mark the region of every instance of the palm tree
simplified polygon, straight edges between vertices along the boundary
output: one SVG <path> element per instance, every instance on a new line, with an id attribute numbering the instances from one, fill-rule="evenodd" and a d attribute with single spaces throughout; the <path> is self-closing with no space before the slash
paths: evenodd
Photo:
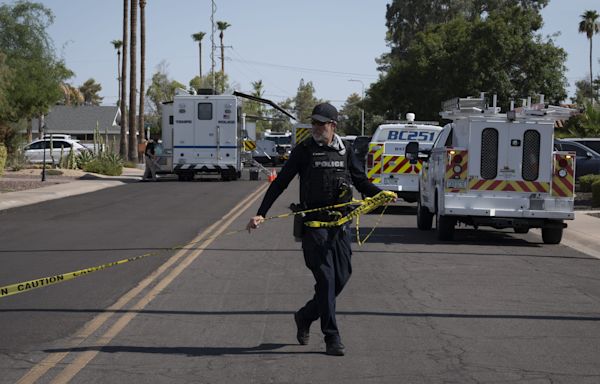
<path id="1" fill-rule="evenodd" d="M 83 94 L 84 104 L 87 105 L 92 105 L 99 106 L 103 98 L 98 95 L 102 88 L 101 84 L 95 82 L 94 78 L 90 78 L 81 85 L 78 89 L 82 96 Z"/>
<path id="2" fill-rule="evenodd" d="M 130 42 L 130 85 L 129 104 L 129 140 L 128 157 L 130 161 L 137 162 L 138 158 L 136 120 L 137 104 L 136 100 L 137 62 L 136 58 L 137 38 L 137 14 L 138 0 L 131 0 L 130 17 L 130 33 L 131 37 Z"/>
<path id="3" fill-rule="evenodd" d="M 139 121 L 140 141 L 145 137 L 144 132 L 144 108 L 145 86 L 145 12 L 146 0 L 139 0 L 140 14 L 140 78 L 141 80 L 140 85 L 139 108 Z"/>
<path id="4" fill-rule="evenodd" d="M 112 40 L 111 43 L 117 52 L 117 70 L 118 90 L 119 94 L 118 98 L 117 105 L 120 106 L 120 92 L 121 78 L 120 74 L 121 58 L 121 47 L 123 46 L 123 42 L 120 40 Z"/>
<path id="5" fill-rule="evenodd" d="M 224 30 L 225 30 L 232 25 L 227 22 L 223 21 L 217 21 L 217 27 L 220 32 L 219 36 L 220 38 L 221 60 L 221 71 L 224 77 L 225 72 L 224 71 L 224 43 L 223 45 Z M 224 91 L 224 84 L 225 83 L 221 84 L 221 93 L 225 92 Z"/>
<path id="6" fill-rule="evenodd" d="M 203 37 L 207 34 L 204 32 L 199 32 L 191 35 L 194 41 L 197 41 L 199 46 L 199 74 L 200 80 L 202 77 L 202 41 Z"/>
<path id="7" fill-rule="evenodd" d="M 127 64 L 128 42 L 129 3 L 129 0 L 123 0 L 123 49 L 121 77 L 120 100 L 120 110 L 121 114 L 120 119 L 120 137 L 120 148 L 119 153 L 123 159 L 127 159 L 128 147 L 128 138 L 127 133 L 128 125 L 126 101 L 127 97 L 127 89 L 126 85 L 127 81 Z"/>
<path id="8" fill-rule="evenodd" d="M 592 38 L 594 34 L 600 32 L 600 24 L 597 20 L 599 19 L 600 15 L 595 11 L 591 10 L 587 10 L 580 16 L 582 19 L 579 24 L 579 33 L 585 33 L 589 40 L 590 48 L 589 60 L 590 70 L 590 98 L 592 104 L 594 99 L 593 85 L 592 62 Z"/>

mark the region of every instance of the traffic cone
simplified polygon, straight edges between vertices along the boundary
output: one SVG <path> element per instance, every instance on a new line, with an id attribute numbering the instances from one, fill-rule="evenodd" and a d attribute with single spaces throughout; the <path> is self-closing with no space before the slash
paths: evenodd
<path id="1" fill-rule="evenodd" d="M 270 183 L 274 181 L 277 176 L 276 171 L 273 169 L 272 168 L 270 175 L 268 177 L 268 182 Z"/>

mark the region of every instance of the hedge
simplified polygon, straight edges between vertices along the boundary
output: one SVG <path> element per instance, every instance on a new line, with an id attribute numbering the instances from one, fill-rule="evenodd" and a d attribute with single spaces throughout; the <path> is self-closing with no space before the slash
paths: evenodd
<path id="1" fill-rule="evenodd" d="M 4 168 L 6 163 L 7 157 L 7 148 L 2 144 L 0 144 L 0 176 L 2 176 L 4 172 Z"/>

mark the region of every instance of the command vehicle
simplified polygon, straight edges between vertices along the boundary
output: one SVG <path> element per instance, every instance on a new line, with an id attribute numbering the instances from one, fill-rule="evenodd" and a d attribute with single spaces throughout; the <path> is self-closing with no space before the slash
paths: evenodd
<path id="1" fill-rule="evenodd" d="M 545 107 L 542 99 L 539 105 L 530 105 L 501 114 L 494 97 L 493 107 L 488 107 L 483 98 L 456 98 L 443 103 L 441 117 L 453 122 L 445 126 L 431 149 L 423 150 L 418 142 L 407 144 L 406 155 L 413 162 L 424 160 L 419 182 L 419 192 L 417 212 L 417 227 L 422 230 L 430 230 L 435 216 L 437 236 L 439 240 L 452 240 L 458 223 L 474 226 L 488 226 L 499 229 L 512 228 L 518 233 L 526 233 L 531 228 L 541 228 L 544 243 L 556 244 L 560 242 L 566 225 L 565 220 L 574 220 L 575 153 L 554 150 L 553 141 L 554 120 L 568 118 L 575 110 L 551 106 Z"/>
<path id="2" fill-rule="evenodd" d="M 163 104 L 162 127 L 162 140 L 163 152 L 158 158 L 160 169 L 159 173 L 169 173 L 176 174 L 180 180 L 192 180 L 196 174 L 218 174 L 224 180 L 235 180 L 240 177 L 243 166 L 241 153 L 243 140 L 241 115 L 236 95 L 217 95 L 191 94 L 183 90 L 177 90 L 172 102 Z"/>
<path id="3" fill-rule="evenodd" d="M 383 124 L 378 127 L 372 137 L 366 159 L 366 174 L 370 181 L 381 189 L 395 192 L 401 198 L 408 202 L 416 202 L 418 194 L 418 178 L 423 162 L 410 163 L 404 156 L 406 144 L 412 141 L 418 141 L 420 149 L 425 150 L 430 149 L 442 128 L 437 126 L 435 122 L 414 122 L 415 115 L 408 112 L 406 121 Z"/>

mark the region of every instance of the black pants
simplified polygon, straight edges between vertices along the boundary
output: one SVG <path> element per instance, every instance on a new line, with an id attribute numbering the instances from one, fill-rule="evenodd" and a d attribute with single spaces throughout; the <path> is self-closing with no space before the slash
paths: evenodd
<path id="1" fill-rule="evenodd" d="M 312 272 L 316 282 L 314 295 L 299 312 L 301 319 L 308 323 L 321 318 L 321 329 L 325 337 L 326 342 L 340 341 L 340 338 L 335 316 L 336 304 L 336 299 L 349 279 L 352 272 L 350 238 L 349 230 L 347 226 L 331 228 L 305 228 L 302 243 L 304 257 L 306 265 Z"/>

